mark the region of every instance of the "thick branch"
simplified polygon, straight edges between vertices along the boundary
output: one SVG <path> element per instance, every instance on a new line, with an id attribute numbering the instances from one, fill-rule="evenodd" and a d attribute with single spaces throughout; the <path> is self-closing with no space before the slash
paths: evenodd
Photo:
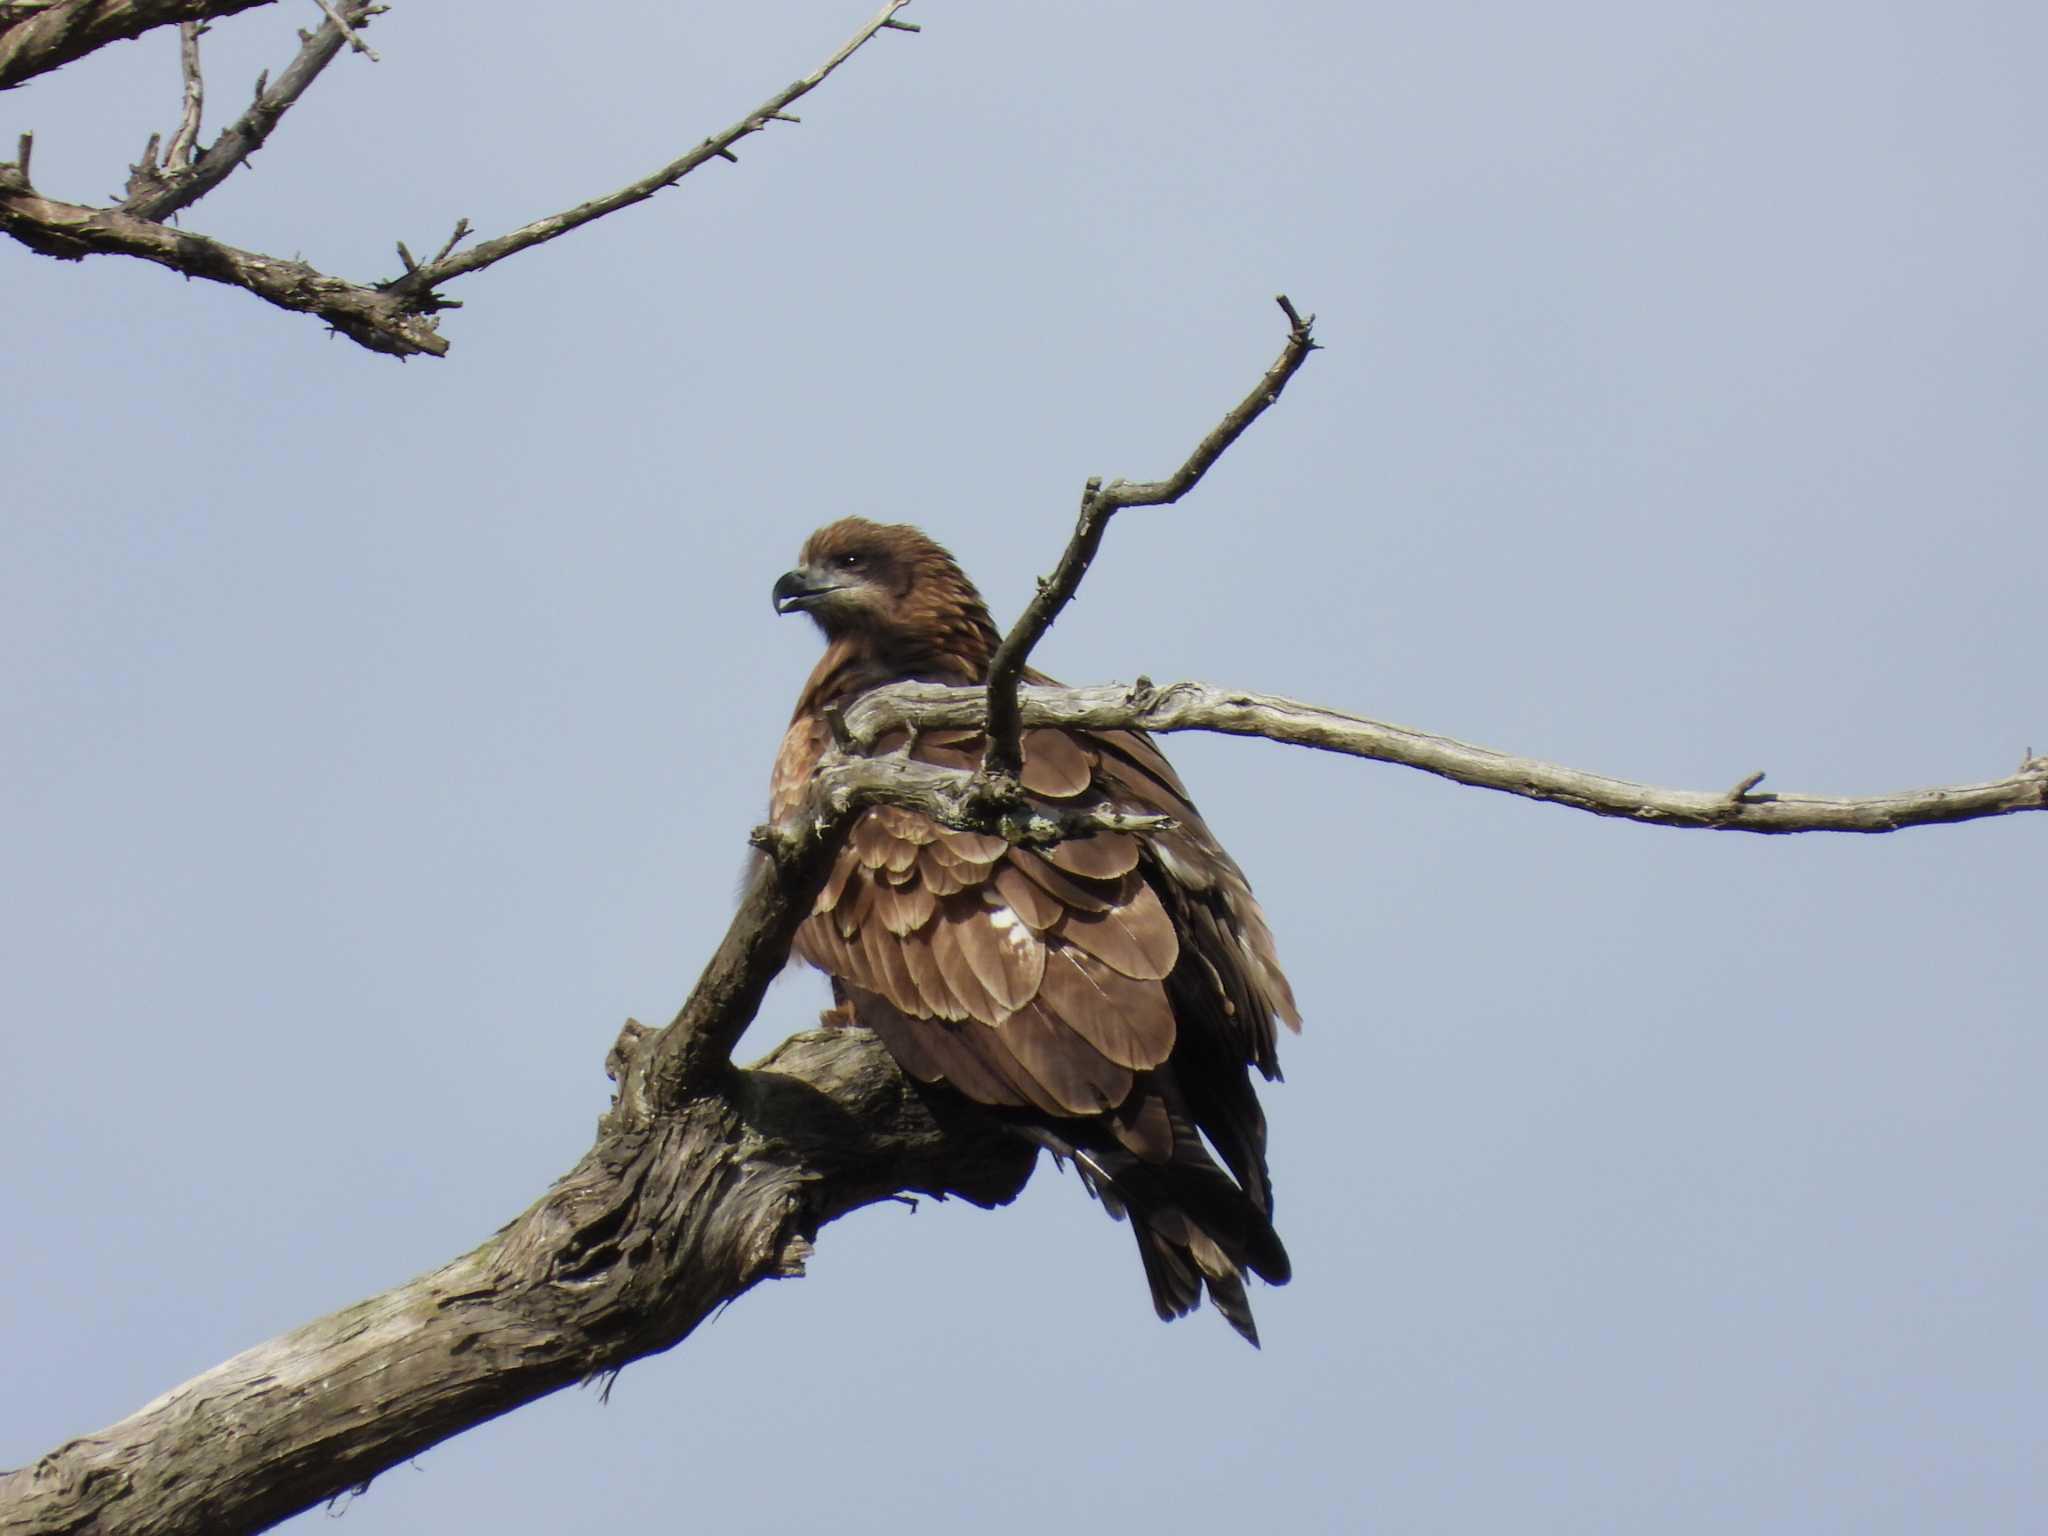
<path id="1" fill-rule="evenodd" d="M 36 194 L 15 165 L 0 165 L 0 229 L 35 250 L 60 259 L 78 260 L 92 254 L 121 254 L 153 262 L 191 276 L 242 288 L 281 308 L 316 315 L 363 346 L 389 355 L 444 355 L 448 347 L 432 319 L 396 296 L 327 275 L 302 262 L 265 256 L 114 209 L 100 209 L 58 202 Z"/>
<path id="2" fill-rule="evenodd" d="M 1768 833 L 1822 831 L 1874 833 L 2048 808 L 2048 757 L 2028 757 L 2014 774 L 1993 781 L 1855 798 L 1756 793 L 1757 773 L 1722 791 L 1675 790 L 1634 783 L 1505 753 L 1284 698 L 1189 681 L 1156 688 L 1141 678 L 1139 685 L 1069 689 L 1026 687 L 1019 696 L 1021 725 L 1153 731 L 1202 730 L 1272 740 L 1412 767 L 1461 783 L 1658 826 Z M 856 745 L 905 724 L 926 730 L 981 727 L 989 717 L 988 699 L 982 689 L 904 683 L 868 694 L 846 712 L 846 725 Z"/>
<path id="3" fill-rule="evenodd" d="M 113 1529 L 139 1536 L 222 1536 L 258 1530 L 348 1490 L 459 1431 L 553 1391 L 675 1345 L 716 1309 L 765 1279 L 800 1275 L 819 1226 L 903 1189 L 997 1205 L 1013 1198 L 1030 1172 L 1034 1150 L 918 1091 L 865 1030 L 800 1033 L 723 1087 L 654 1122 L 635 1119 L 623 1098 L 580 1164 L 510 1226 L 453 1263 L 237 1355 L 100 1433 L 74 1440 L 0 1479 L 0 1536 Z"/>
<path id="4" fill-rule="evenodd" d="M 0 10 L 0 89 L 8 88 L 71 62 L 113 42 L 133 38 L 157 27 L 229 15 L 274 2 L 270 0 L 62 0 L 42 7 L 10 6 Z"/>
<path id="5" fill-rule="evenodd" d="M 829 758 L 790 824 L 755 835 L 766 851 L 722 946 L 675 1022 L 657 1034 L 629 1021 L 607 1065 L 620 1089 L 592 1150 L 532 1208 L 492 1239 L 447 1266 L 234 1357 L 101 1433 L 71 1442 L 0 1480 L 0 1534 L 114 1529 L 156 1536 L 253 1531 L 353 1487 L 442 1439 L 535 1398 L 676 1344 L 707 1316 L 763 1279 L 797 1275 L 823 1223 L 906 1189 L 993 1205 L 1011 1200 L 1029 1176 L 1036 1150 L 943 1093 L 927 1097 L 865 1030 L 798 1034 L 749 1071 L 733 1071 L 726 1058 L 787 956 L 796 925 L 809 911 L 848 820 L 880 800 L 911 804 L 975 831 L 1024 813 L 968 794 L 970 775 L 895 758 Z M 1072 832 L 1119 823 L 1113 812 L 1073 820 Z"/>
<path id="6" fill-rule="evenodd" d="M 984 770 L 991 776 L 1014 777 L 1021 766 L 1017 694 L 1030 653 L 1077 590 L 1098 549 L 1111 516 L 1127 507 L 1172 504 L 1195 487 L 1213 464 L 1277 398 L 1317 344 L 1312 340 L 1313 315 L 1303 320 L 1285 294 L 1276 299 L 1291 327 L 1282 353 L 1249 394 L 1204 437 L 1181 467 L 1163 481 L 1134 483 L 1118 479 L 1104 486 L 1098 476 L 1086 482 L 1077 526 L 1052 577 L 1040 579 L 1036 593 L 992 657 L 987 687 L 989 728 Z"/>
<path id="7" fill-rule="evenodd" d="M 420 266 L 388 285 L 393 292 L 422 295 L 441 283 L 484 268 L 518 252 L 550 240 L 618 210 L 649 199 L 713 158 L 736 160 L 731 147 L 749 135 L 764 130 L 772 120 L 797 121 L 786 114 L 786 108 L 815 88 L 876 34 L 884 29 L 917 30 L 892 18 L 911 0 L 886 0 L 880 11 L 816 70 L 773 95 L 749 114 L 658 170 L 610 194 L 535 221 L 455 255 Z"/>

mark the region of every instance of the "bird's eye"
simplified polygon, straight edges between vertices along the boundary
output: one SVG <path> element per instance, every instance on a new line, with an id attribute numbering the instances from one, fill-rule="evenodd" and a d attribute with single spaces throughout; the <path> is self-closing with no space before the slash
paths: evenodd
<path id="1" fill-rule="evenodd" d="M 857 552 L 845 552 L 836 557 L 834 564 L 841 569 L 852 570 L 860 568 L 865 562 L 865 557 Z"/>

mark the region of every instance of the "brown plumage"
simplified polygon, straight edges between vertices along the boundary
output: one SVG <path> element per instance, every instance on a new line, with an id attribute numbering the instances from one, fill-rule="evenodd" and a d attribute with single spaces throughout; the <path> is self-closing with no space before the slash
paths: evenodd
<path id="1" fill-rule="evenodd" d="M 1169 764 L 1143 733 L 1037 730 L 1024 732 L 1021 784 L 1049 804 L 1097 804 L 1172 816 L 1173 829 L 1144 835 L 1101 834 L 1036 850 L 945 828 L 910 810 L 878 807 L 857 820 L 794 950 L 831 976 L 838 1017 L 871 1028 L 912 1077 L 956 1090 L 1074 1166 L 1113 1214 L 1130 1216 L 1158 1315 L 1171 1319 L 1197 1307 L 1203 1289 L 1240 1334 L 1257 1344 L 1244 1276 L 1284 1283 L 1290 1263 L 1272 1224 L 1264 1120 L 1247 1068 L 1276 1079 L 1275 1020 L 1298 1029 L 1298 1017 L 1263 917 L 1241 872 L 1206 829 Z M 980 596 L 947 552 L 914 527 L 847 518 L 818 530 L 773 590 L 777 612 L 808 611 L 828 643 L 800 698 L 771 777 L 771 813 L 779 819 L 799 804 L 831 736 L 823 711 L 890 681 L 982 682 L 999 638 Z M 973 768 L 984 745 L 978 732 L 921 733 L 910 745 L 916 760 Z"/>

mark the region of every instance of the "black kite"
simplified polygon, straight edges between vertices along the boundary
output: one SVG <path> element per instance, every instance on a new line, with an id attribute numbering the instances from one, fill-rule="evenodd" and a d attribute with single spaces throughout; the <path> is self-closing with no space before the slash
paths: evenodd
<path id="1" fill-rule="evenodd" d="M 1277 1285 L 1289 1279 L 1289 1259 L 1272 1225 L 1265 1120 L 1247 1068 L 1276 1079 L 1276 1019 L 1298 1029 L 1298 1016 L 1264 919 L 1240 870 L 1210 834 L 1165 758 L 1142 732 L 1038 730 L 1024 732 L 1021 782 L 1029 795 L 1066 806 L 1097 804 L 1172 817 L 1173 829 L 1145 834 L 1102 833 L 1036 850 L 949 829 L 904 808 L 874 808 L 856 820 L 794 951 L 832 977 L 837 1019 L 873 1029 L 904 1070 L 922 1082 L 947 1085 L 1074 1166 L 1112 1213 L 1130 1215 L 1157 1313 L 1170 1320 L 1197 1307 L 1203 1289 L 1241 1335 L 1258 1342 L 1244 1281 L 1247 1270 Z M 817 531 L 773 590 L 776 611 L 810 613 L 829 641 L 799 700 L 772 774 L 771 813 L 779 820 L 798 805 L 832 734 L 822 711 L 891 681 L 982 683 L 999 638 L 980 596 L 947 552 L 914 527 L 847 518 Z M 984 746 L 978 732 L 919 733 L 913 759 L 972 769 Z"/>

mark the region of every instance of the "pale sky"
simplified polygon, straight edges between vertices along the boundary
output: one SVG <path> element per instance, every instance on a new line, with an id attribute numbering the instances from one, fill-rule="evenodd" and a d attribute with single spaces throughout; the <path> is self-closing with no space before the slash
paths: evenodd
<path id="1" fill-rule="evenodd" d="M 917 3 L 923 34 L 883 36 L 778 127 L 654 201 L 455 286 L 448 359 L 397 364 L 244 295 L 109 258 L 67 266 L 0 244 L 4 560 L 0 558 L 0 1214 L 14 1244 L 0 1272 L 0 1466 L 21 1464 L 264 1338 L 440 1264 L 514 1216 L 588 1145 L 621 1019 L 666 1020 L 722 934 L 777 738 L 818 642 L 768 596 L 810 528 L 847 512 L 919 522 L 955 550 L 1005 622 L 1058 553 L 1086 476 L 1163 474 L 1279 351 L 1278 291 L 1317 313 L 1326 351 L 1179 508 L 1127 514 L 1037 660 L 1071 682 L 1193 677 L 1304 698 L 1626 778 L 1848 794 L 1997 778 L 2048 741 L 2042 657 L 2048 381 L 2048 13 L 2032 5 Z M 1205 1532 L 2014 1532 L 2048 1503 L 2048 1035 L 2041 908 L 2048 816 L 1856 839 L 1657 832 L 1261 743 L 1175 737 L 1167 748 L 1264 901 L 1308 1024 L 1266 1100 L 1290 1287 L 1255 1290 L 1262 1353 L 1211 1314 L 1158 1324 L 1128 1234 L 1048 1165 L 1014 1209 L 873 1207 L 824 1231 L 808 1278 L 759 1288 L 674 1351 L 495 1421 L 382 1476 L 346 1509 L 347 1533 L 621 1528 L 1020 1535 L 1075 1521 Z M 488 235 L 637 177 L 811 68 L 867 16 L 869 3 L 458 7 L 400 3 L 371 29 L 382 63 L 346 56 L 188 227 L 363 279 L 440 242 L 459 215 Z M 176 34 L 160 31 L 0 97 L 0 144 L 34 128 L 36 182 L 55 197 L 104 198 L 177 105 Z M 306 3 L 221 22 L 208 37 L 209 137 L 318 16 Z M 824 982 L 794 974 L 773 989 L 742 1059 L 814 1020 Z"/>

